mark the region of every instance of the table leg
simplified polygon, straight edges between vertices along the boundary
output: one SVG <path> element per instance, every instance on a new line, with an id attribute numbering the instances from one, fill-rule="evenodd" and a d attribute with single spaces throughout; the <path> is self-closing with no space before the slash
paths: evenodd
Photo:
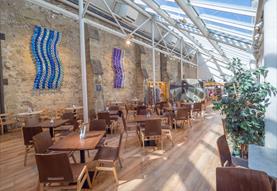
<path id="1" fill-rule="evenodd" d="M 54 131 L 53 127 L 50 127 L 49 130 L 51 137 L 54 137 Z"/>
<path id="2" fill-rule="evenodd" d="M 85 163 L 85 151 L 84 150 L 80 150 L 80 163 Z"/>

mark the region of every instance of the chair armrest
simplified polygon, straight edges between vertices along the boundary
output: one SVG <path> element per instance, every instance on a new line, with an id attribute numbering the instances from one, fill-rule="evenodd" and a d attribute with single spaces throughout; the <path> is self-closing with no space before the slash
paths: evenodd
<path id="1" fill-rule="evenodd" d="M 85 165 L 82 170 L 78 177 L 77 181 L 81 182 L 81 181 L 86 173 L 88 173 L 88 170 L 86 165 Z"/>

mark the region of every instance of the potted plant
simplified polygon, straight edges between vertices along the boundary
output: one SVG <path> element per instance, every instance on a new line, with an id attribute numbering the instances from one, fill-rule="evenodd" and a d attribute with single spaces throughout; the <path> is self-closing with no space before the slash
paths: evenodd
<path id="1" fill-rule="evenodd" d="M 229 69 L 233 74 L 231 79 L 225 83 L 224 88 L 225 94 L 222 99 L 214 103 L 214 110 L 220 110 L 225 116 L 225 130 L 233 148 L 233 155 L 240 155 L 241 157 L 247 156 L 247 145 L 250 144 L 264 145 L 265 127 L 264 121 L 266 108 L 269 104 L 269 96 L 276 95 L 277 91 L 272 85 L 264 80 L 266 77 L 268 72 L 263 66 L 252 70 L 246 69 L 238 58 L 234 58 L 232 62 L 229 65 Z"/>

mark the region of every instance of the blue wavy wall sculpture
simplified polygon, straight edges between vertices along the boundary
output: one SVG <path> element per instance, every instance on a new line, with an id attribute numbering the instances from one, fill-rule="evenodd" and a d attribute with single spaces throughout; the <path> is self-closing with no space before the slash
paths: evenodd
<path id="1" fill-rule="evenodd" d="M 59 57 L 57 46 L 58 46 L 61 40 L 62 34 L 59 32 L 38 26 L 34 26 L 34 31 L 31 42 L 31 48 L 32 52 L 36 65 L 36 76 L 34 82 L 34 90 L 51 89 L 59 89 L 61 86 L 63 78 L 63 67 Z"/>

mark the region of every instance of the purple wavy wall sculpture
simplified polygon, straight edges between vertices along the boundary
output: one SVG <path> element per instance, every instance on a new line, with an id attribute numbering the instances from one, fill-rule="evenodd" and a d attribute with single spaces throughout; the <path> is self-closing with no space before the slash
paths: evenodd
<path id="1" fill-rule="evenodd" d="M 119 48 L 114 48 L 113 51 L 113 60 L 112 58 L 114 73 L 114 88 L 123 88 L 124 86 L 124 72 L 123 67 L 124 51 Z"/>

